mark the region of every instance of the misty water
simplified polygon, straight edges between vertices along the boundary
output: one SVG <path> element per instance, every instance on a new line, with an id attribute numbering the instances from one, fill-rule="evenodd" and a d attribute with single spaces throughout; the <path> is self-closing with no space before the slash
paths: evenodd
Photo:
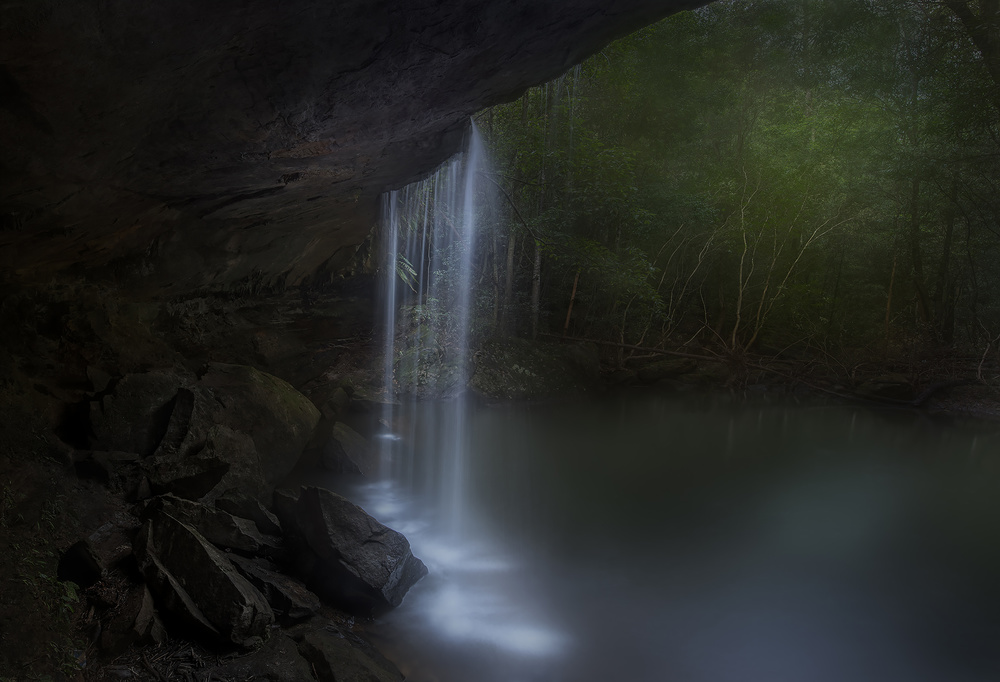
<path id="1" fill-rule="evenodd" d="M 718 682 L 979 681 L 1000 680 L 1000 429 L 996 424 L 943 422 L 910 412 L 864 410 L 850 406 L 750 404 L 722 396 L 634 393 L 570 404 L 489 406 L 469 404 L 463 415 L 464 474 L 456 497 L 454 477 L 446 475 L 454 440 L 455 401 L 402 404 L 381 437 L 393 454 L 392 473 L 380 480 L 326 480 L 382 521 L 405 533 L 431 573 L 410 591 L 402 606 L 373 624 L 372 635 L 414 682 L 606 682 L 610 680 Z"/>

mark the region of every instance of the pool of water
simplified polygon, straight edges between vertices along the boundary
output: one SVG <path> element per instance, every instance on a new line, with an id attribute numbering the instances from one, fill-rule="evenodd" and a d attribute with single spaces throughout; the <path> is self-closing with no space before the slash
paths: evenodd
<path id="1" fill-rule="evenodd" d="M 490 407 L 429 402 L 401 408 L 381 436 L 392 473 L 376 481 L 316 480 L 348 495 L 381 521 L 405 534 L 431 573 L 411 590 L 402 606 L 375 623 L 371 634 L 414 682 L 972 682 L 1000 680 L 1000 425 L 936 420 L 908 412 L 880 412 L 844 406 L 750 405 L 724 397 L 631 395 L 568 405 Z M 463 420 L 456 464 L 456 414 Z"/>

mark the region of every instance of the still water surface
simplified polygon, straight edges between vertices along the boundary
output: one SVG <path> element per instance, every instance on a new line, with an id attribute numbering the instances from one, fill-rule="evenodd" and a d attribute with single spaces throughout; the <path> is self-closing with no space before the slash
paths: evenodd
<path id="1" fill-rule="evenodd" d="M 833 406 L 749 405 L 721 397 L 641 395 L 559 406 L 467 407 L 460 475 L 442 443 L 454 436 L 454 405 L 430 402 L 406 408 L 383 435 L 392 453 L 392 475 L 379 482 L 318 481 L 347 494 L 384 523 L 405 533 L 431 573 L 408 593 L 403 605 L 377 623 L 372 634 L 414 682 L 980 682 L 1000 680 L 1000 425 L 942 422 L 915 414 Z"/>

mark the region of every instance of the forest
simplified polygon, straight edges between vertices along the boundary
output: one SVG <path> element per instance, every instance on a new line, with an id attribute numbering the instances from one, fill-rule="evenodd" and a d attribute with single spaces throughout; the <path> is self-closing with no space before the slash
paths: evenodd
<path id="1" fill-rule="evenodd" d="M 475 118 L 492 148 L 493 168 L 487 183 L 496 196 L 492 219 L 486 220 L 476 250 L 476 334 L 561 337 L 601 341 L 605 361 L 619 362 L 637 349 L 684 350 L 731 358 L 793 355 L 823 359 L 844 367 L 877 360 L 884 364 L 927 356 L 954 358 L 979 371 L 996 357 L 1000 334 L 1000 1 L 934 2 L 923 0 L 754 0 L 720 2 L 668 18 L 611 45 L 556 80 L 524 92 L 518 100 L 486 110 Z"/>

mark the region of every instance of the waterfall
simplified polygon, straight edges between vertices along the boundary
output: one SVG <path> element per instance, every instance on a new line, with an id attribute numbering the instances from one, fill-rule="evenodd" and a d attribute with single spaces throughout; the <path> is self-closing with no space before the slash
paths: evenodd
<path id="1" fill-rule="evenodd" d="M 385 311 L 384 370 L 385 399 L 382 420 L 387 432 L 379 442 L 382 476 L 405 481 L 415 475 L 414 454 L 418 446 L 415 426 L 396 423 L 403 403 L 423 398 L 446 398 L 449 402 L 440 433 L 430 435 L 438 452 L 438 467 L 423 467 L 426 479 L 421 486 L 436 493 L 441 521 L 457 533 L 465 519 L 464 482 L 467 445 L 467 405 L 462 395 L 470 373 L 469 346 L 474 298 L 473 263 L 481 202 L 488 195 L 483 186 L 486 158 L 482 137 L 474 123 L 470 127 L 467 147 L 428 178 L 383 195 L 382 215 Z"/>

